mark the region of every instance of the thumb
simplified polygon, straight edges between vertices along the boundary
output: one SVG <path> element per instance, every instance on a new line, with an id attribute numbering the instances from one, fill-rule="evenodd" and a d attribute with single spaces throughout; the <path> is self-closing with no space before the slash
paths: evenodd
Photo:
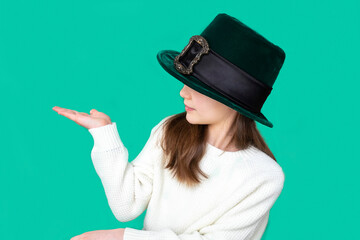
<path id="1" fill-rule="evenodd" d="M 93 110 L 90 110 L 90 114 L 95 114 L 99 112 L 95 109 L 91 109 Z"/>

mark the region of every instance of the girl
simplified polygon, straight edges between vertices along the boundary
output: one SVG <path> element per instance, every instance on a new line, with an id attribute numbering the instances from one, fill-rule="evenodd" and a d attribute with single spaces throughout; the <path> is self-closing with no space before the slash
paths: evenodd
<path id="1" fill-rule="evenodd" d="M 174 240 L 228 240 L 261 239 L 268 222 L 270 210 L 282 191 L 285 177 L 284 173 L 256 127 L 255 120 L 269 127 L 273 126 L 260 111 L 262 106 L 270 92 L 285 58 L 285 54 L 281 48 L 273 44 L 238 20 L 224 13 L 217 15 L 207 28 L 199 35 L 193 36 L 181 53 L 172 50 L 160 51 L 157 56 L 159 62 L 164 69 L 185 84 L 179 94 L 184 100 L 186 111 L 163 118 L 151 131 L 150 136 L 143 149 L 133 161 L 128 162 L 128 153 L 119 136 L 116 123 L 111 121 L 109 116 L 94 109 L 88 114 L 58 107 L 52 108 L 57 112 L 89 130 L 94 140 L 91 156 L 95 169 L 102 182 L 109 205 L 115 217 L 123 223 L 136 218 L 147 208 L 143 229 L 123 228 L 88 232 L 72 238 L 72 240 L 91 239 L 157 240 L 161 239 Z"/>

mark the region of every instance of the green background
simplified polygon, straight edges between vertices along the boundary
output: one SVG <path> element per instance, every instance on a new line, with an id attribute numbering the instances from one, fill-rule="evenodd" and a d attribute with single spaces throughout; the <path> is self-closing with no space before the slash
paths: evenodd
<path id="1" fill-rule="evenodd" d="M 146 211 L 135 220 L 123 223 L 116 220 L 109 207 L 103 188 L 92 164 L 90 156 L 93 140 L 88 130 L 53 111 L 51 107 L 58 106 L 88 113 L 93 108 L 105 113 L 117 124 L 120 136 L 129 152 L 129 161 L 133 160 L 141 150 L 149 136 L 151 128 L 166 116 L 184 111 L 183 99 L 178 95 L 183 85 L 162 69 L 156 59 L 157 51 L 164 49 L 182 50 L 192 35 L 199 34 L 218 13 L 224 12 L 237 18 L 286 51 L 285 63 L 262 110 L 265 116 L 274 124 L 274 128 L 256 124 L 285 172 L 285 188 L 271 211 L 269 223 L 262 239 L 354 239 L 357 235 L 359 208 L 359 158 L 357 154 L 359 130 L 359 104 L 360 6 L 359 1 L 238 1 L 108 1 L 70 1 L 66 0 L 38 1 L 0 0 L 0 102 L 1 140 L 0 180 L 1 184 L 0 213 L 0 227 L 1 239 L 67 239 L 89 231 L 129 227 L 141 229 Z"/>

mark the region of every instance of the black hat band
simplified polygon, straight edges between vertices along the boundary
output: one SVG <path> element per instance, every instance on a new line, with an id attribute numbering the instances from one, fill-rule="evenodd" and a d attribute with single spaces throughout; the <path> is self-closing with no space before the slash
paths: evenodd
<path id="1" fill-rule="evenodd" d="M 179 55 L 175 58 L 174 63 L 176 69 L 183 74 L 191 74 L 198 79 L 231 100 L 252 112 L 259 113 L 263 105 L 271 91 L 273 88 L 256 79 L 214 51 L 209 47 L 207 42 L 201 35 L 195 35 L 190 40 L 188 44 Z"/>

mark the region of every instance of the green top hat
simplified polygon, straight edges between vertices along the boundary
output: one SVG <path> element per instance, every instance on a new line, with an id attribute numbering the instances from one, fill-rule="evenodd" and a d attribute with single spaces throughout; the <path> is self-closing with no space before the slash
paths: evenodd
<path id="1" fill-rule="evenodd" d="M 195 35 L 190 38 L 189 42 L 181 52 L 170 50 L 162 50 L 158 52 L 157 58 L 161 66 L 171 75 L 193 89 L 224 104 L 246 116 L 266 126 L 272 128 L 273 124 L 261 113 L 261 109 L 269 94 L 282 66 L 285 59 L 285 53 L 279 46 L 275 45 L 237 19 L 224 13 L 219 13 L 200 35 Z"/>

